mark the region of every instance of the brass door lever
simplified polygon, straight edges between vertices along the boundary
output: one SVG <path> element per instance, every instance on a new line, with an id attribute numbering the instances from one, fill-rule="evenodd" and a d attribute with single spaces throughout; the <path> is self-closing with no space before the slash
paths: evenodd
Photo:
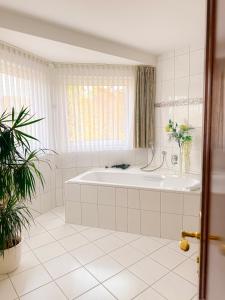
<path id="1" fill-rule="evenodd" d="M 189 241 L 184 238 L 189 237 L 199 239 L 201 238 L 201 233 L 199 232 L 190 232 L 182 231 L 182 239 L 179 243 L 180 247 L 180 249 L 184 251 L 188 251 L 190 247 Z M 209 239 L 211 240 L 222 241 L 222 239 L 218 236 L 213 235 L 209 235 Z"/>

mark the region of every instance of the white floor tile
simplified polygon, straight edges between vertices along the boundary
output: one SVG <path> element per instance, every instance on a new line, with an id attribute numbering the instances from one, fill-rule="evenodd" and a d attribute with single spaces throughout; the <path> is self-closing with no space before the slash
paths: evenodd
<path id="1" fill-rule="evenodd" d="M 133 241 L 130 245 L 133 247 L 134 247 L 142 252 L 147 255 L 155 251 L 161 247 L 162 247 L 162 244 L 148 237 L 143 236 L 137 240 Z"/>
<path id="2" fill-rule="evenodd" d="M 32 237 L 34 236 L 45 232 L 45 229 L 39 224 L 38 223 L 38 222 L 33 223 L 35 224 L 31 224 L 30 228 L 28 230 L 24 230 L 22 236 L 23 234 L 24 239 L 26 237 Z"/>
<path id="3" fill-rule="evenodd" d="M 188 257 L 190 257 L 195 254 L 196 254 L 197 257 L 197 255 L 200 251 L 200 247 L 199 244 L 195 243 L 190 243 L 190 247 L 189 251 L 185 251 L 187 252 L 181 250 L 179 246 L 179 241 L 174 241 L 170 243 L 169 242 L 168 247 L 176 251 L 180 254 L 182 254 Z"/>
<path id="4" fill-rule="evenodd" d="M 24 239 L 23 241 L 22 239 L 21 248 L 21 253 L 25 254 L 26 253 L 30 251 L 31 249 L 27 244 Z"/>
<path id="5" fill-rule="evenodd" d="M 129 243 L 140 238 L 140 235 L 130 233 L 122 232 L 114 232 L 114 235 L 128 243 Z"/>
<path id="6" fill-rule="evenodd" d="M 29 269 L 34 267 L 40 264 L 39 260 L 36 258 L 32 251 L 30 251 L 23 255 L 22 255 L 19 267 L 14 271 L 9 274 L 10 277 L 14 275 L 22 272 Z"/>
<path id="7" fill-rule="evenodd" d="M 55 283 L 52 282 L 39 288 L 21 297 L 20 300 L 51 300 L 49 299 L 56 300 L 66 300 L 66 298 L 58 287 Z"/>
<path id="8" fill-rule="evenodd" d="M 6 274 L 0 274 L 0 280 L 8 279 L 8 275 Z"/>
<path id="9" fill-rule="evenodd" d="M 160 295 L 150 287 L 151 288 L 149 288 L 138 296 L 133 299 L 135 300 L 163 300 L 167 299 L 165 298 Z"/>
<path id="10" fill-rule="evenodd" d="M 169 272 L 169 270 L 151 259 L 150 257 L 147 257 L 143 259 L 130 267 L 129 270 L 133 273 L 138 277 L 144 281 L 148 284 L 151 285 L 156 281 Z"/>
<path id="11" fill-rule="evenodd" d="M 195 286 L 183 279 L 179 276 L 174 274 L 175 273 L 169 273 L 164 277 L 154 284 L 153 284 L 152 288 L 156 290 L 163 296 L 167 299 L 170 300 L 190 300 L 196 294 L 197 290 L 196 286 Z"/>
<path id="12" fill-rule="evenodd" d="M 61 255 L 67 251 L 57 242 L 54 242 L 47 245 L 40 247 L 36 249 L 34 249 L 34 252 L 35 254 L 42 263 L 54 258 Z"/>
<path id="13" fill-rule="evenodd" d="M 77 224 L 69 224 L 70 226 L 78 232 L 81 232 L 85 230 L 90 229 L 90 227 Z"/>
<path id="14" fill-rule="evenodd" d="M 42 214 L 34 219 L 36 220 L 36 221 L 41 224 L 46 221 L 47 221 L 57 218 L 57 217 L 54 213 L 50 212 L 49 212 Z"/>
<path id="15" fill-rule="evenodd" d="M 70 254 L 66 253 L 56 258 L 50 260 L 44 264 L 45 267 L 54 280 L 55 279 L 72 271 L 80 267 L 81 266 L 79 262 L 72 256 Z"/>
<path id="16" fill-rule="evenodd" d="M 92 288 L 98 285 L 98 283 L 96 279 L 87 272 L 84 268 L 80 268 L 80 269 L 74 271 L 56 280 L 57 283 L 60 287 L 68 299 L 72 299 L 81 295 Z"/>
<path id="17" fill-rule="evenodd" d="M 152 254 L 150 257 L 162 265 L 169 269 L 173 269 L 174 268 L 181 263 L 187 259 L 186 257 L 167 247 L 163 247 Z"/>
<path id="18" fill-rule="evenodd" d="M 135 276 L 133 274 L 126 270 L 124 270 L 115 276 L 105 282 L 104 281 L 104 285 L 117 299 L 122 300 L 129 300 L 131 299 L 140 293 L 145 289 L 147 288 L 147 285 L 142 281 Z"/>
<path id="19" fill-rule="evenodd" d="M 46 220 L 41 223 L 41 224 L 46 230 L 50 230 L 56 228 L 65 224 L 65 223 L 61 218 L 57 217 L 55 218 L 50 220 Z"/>
<path id="20" fill-rule="evenodd" d="M 109 230 L 97 228 L 90 228 L 84 231 L 82 231 L 82 235 L 83 235 L 90 241 L 94 241 L 105 236 L 109 235 L 112 232 Z"/>
<path id="21" fill-rule="evenodd" d="M 126 245 L 114 251 L 109 254 L 112 257 L 118 262 L 125 267 L 127 267 L 133 264 L 144 257 L 144 254 L 138 250 L 134 248 L 129 245 Z"/>
<path id="22" fill-rule="evenodd" d="M 173 272 L 174 272 L 182 277 L 187 280 L 196 285 L 198 283 L 199 279 L 198 273 L 197 273 L 199 266 L 196 262 L 190 259 L 189 259 L 185 261 L 173 270 Z"/>
<path id="23" fill-rule="evenodd" d="M 57 206 L 59 207 L 54 207 L 56 208 L 52 209 L 52 213 L 56 215 L 61 218 L 64 218 L 65 216 L 65 207 L 63 206 Z"/>
<path id="24" fill-rule="evenodd" d="M 76 299 L 78 300 L 115 300 L 115 298 L 101 285 L 98 286 L 81 296 Z"/>
<path id="25" fill-rule="evenodd" d="M 92 243 L 90 243 L 86 245 L 72 251 L 71 254 L 72 255 L 83 265 L 87 264 L 100 257 L 104 255 L 104 252 Z"/>
<path id="26" fill-rule="evenodd" d="M 26 240 L 27 245 L 32 249 L 34 249 L 42 246 L 52 242 L 56 240 L 48 233 L 46 232 L 41 234 L 40 234 L 36 236 L 29 238 Z"/>
<path id="27" fill-rule="evenodd" d="M 17 295 L 12 285 L 12 284 L 9 279 L 5 279 L 0 281 L 0 298 L 3 300 L 12 300 L 17 298 Z"/>
<path id="28" fill-rule="evenodd" d="M 108 236 L 101 238 L 95 241 L 94 243 L 106 253 L 110 252 L 118 248 L 123 246 L 125 243 L 125 242 L 115 236 L 111 235 L 108 235 Z"/>
<path id="29" fill-rule="evenodd" d="M 76 233 L 76 230 L 72 228 L 73 227 L 67 224 L 64 224 L 54 229 L 49 230 L 49 233 L 57 240 L 61 239 L 70 235 L 72 235 Z"/>
<path id="30" fill-rule="evenodd" d="M 72 250 L 82 246 L 88 243 L 88 240 L 80 234 L 78 233 L 64 238 L 60 240 L 59 241 L 62 246 L 68 251 L 72 251 Z"/>
<path id="31" fill-rule="evenodd" d="M 21 296 L 51 281 L 51 278 L 45 269 L 41 266 L 37 266 L 33 268 L 25 271 L 21 273 L 15 275 L 11 277 L 12 282 L 19 296 Z"/>
<path id="32" fill-rule="evenodd" d="M 164 245 L 167 245 L 173 241 L 168 239 L 156 237 L 151 237 L 152 239 Z"/>
<path id="33" fill-rule="evenodd" d="M 90 273 L 91 272 L 95 278 L 102 282 L 103 281 L 107 279 L 121 271 L 123 268 L 122 266 L 110 257 L 111 256 L 106 255 L 98 259 L 87 265 L 86 266 L 86 267 Z"/>

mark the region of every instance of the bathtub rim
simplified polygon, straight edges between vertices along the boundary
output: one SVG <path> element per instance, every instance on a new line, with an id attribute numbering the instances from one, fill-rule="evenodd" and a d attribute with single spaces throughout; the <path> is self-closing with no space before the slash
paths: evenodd
<path id="1" fill-rule="evenodd" d="M 65 180 L 65 184 L 71 184 L 88 185 L 101 186 L 119 188 L 129 189 L 133 189 L 138 190 L 138 189 L 150 191 L 166 192 L 171 193 L 184 193 L 197 195 L 201 194 L 202 190 L 202 186 L 200 189 L 196 190 L 190 190 L 186 188 L 180 189 L 157 187 L 135 186 L 136 185 L 123 184 L 107 182 L 94 181 L 82 180 L 81 178 L 85 175 L 87 175 L 96 172 L 102 172 L 109 173 L 109 171 L 115 173 L 141 174 L 145 174 L 146 176 L 146 172 L 144 172 L 138 169 L 133 168 L 129 170 L 131 172 L 127 172 L 127 170 L 120 170 L 112 168 L 94 168 L 90 170 L 89 170 L 78 175 L 66 181 Z M 169 173 L 164 173 L 158 172 L 156 173 L 152 172 L 151 174 L 154 176 L 171 176 L 179 178 L 179 176 Z M 188 174 L 184 176 L 181 177 L 187 178 L 191 178 L 201 181 L 199 180 L 200 176 L 201 175 L 193 174 Z"/>

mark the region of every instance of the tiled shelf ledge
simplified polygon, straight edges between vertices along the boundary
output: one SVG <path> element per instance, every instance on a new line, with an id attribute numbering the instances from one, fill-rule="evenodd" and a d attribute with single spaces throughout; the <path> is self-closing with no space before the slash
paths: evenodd
<path id="1" fill-rule="evenodd" d="M 66 222 L 76 224 L 80 224 L 86 226 L 91 226 L 139 234 L 178 240 L 182 230 L 195 231 L 199 230 L 200 193 L 196 192 L 183 192 L 163 191 L 144 189 L 130 188 L 112 187 L 100 185 L 73 184 L 68 183 L 65 188 Z"/>
<path id="2" fill-rule="evenodd" d="M 195 105 L 200 104 L 204 103 L 203 102 L 203 98 L 193 98 L 191 99 L 179 99 L 171 101 L 164 101 L 162 100 L 161 102 L 155 103 L 155 107 L 162 107 L 179 106 L 190 105 L 190 104 L 192 105 L 197 104 Z"/>

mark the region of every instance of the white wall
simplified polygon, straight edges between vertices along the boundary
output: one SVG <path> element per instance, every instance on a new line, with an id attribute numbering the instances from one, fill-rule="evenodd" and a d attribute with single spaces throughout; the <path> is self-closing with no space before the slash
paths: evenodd
<path id="1" fill-rule="evenodd" d="M 196 173 L 200 173 L 201 167 L 202 128 L 203 89 L 204 69 L 204 46 L 195 47 L 173 50 L 158 57 L 157 62 L 157 77 L 156 100 L 155 118 L 156 130 L 156 163 L 159 163 L 161 150 L 167 150 L 167 168 L 173 168 L 170 162 L 172 154 L 178 153 L 178 148 L 175 143 L 168 141 L 168 136 L 164 129 L 169 119 L 171 119 L 179 123 L 187 123 L 195 128 L 192 132 L 193 136 L 193 141 L 191 155 L 191 165 L 190 172 Z"/>

